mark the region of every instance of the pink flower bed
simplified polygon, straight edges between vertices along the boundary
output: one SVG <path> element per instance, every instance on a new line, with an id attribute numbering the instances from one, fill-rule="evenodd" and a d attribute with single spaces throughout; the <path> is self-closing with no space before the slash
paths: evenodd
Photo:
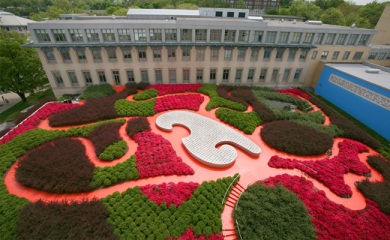
<path id="1" fill-rule="evenodd" d="M 164 201 L 168 207 L 172 204 L 177 206 L 177 207 L 181 205 L 181 203 L 187 201 L 192 195 L 199 185 L 198 183 L 189 182 L 189 183 L 180 182 L 176 184 L 174 183 L 163 183 L 159 185 L 148 185 L 140 187 L 142 193 L 148 197 L 152 201 L 159 205 Z"/>
<path id="2" fill-rule="evenodd" d="M 7 135 L 6 135 L 1 139 L 0 140 L 0 144 L 3 144 L 8 142 L 18 135 L 23 133 L 29 130 L 36 128 L 42 120 L 46 119 L 49 116 L 54 113 L 64 111 L 77 106 L 79 105 L 75 104 L 68 104 L 52 102 L 48 103 L 42 107 L 32 115 L 31 115 L 18 125 L 16 127 L 9 131 Z"/>
<path id="3" fill-rule="evenodd" d="M 317 230 L 317 239 L 323 240 L 330 239 L 365 239 L 369 240 L 390 239 L 390 216 L 380 211 L 376 203 L 366 198 L 367 205 L 365 209 L 358 211 L 351 210 L 339 204 L 333 202 L 326 198 L 325 192 L 316 190 L 311 182 L 302 177 L 294 176 L 285 174 L 273 177 L 259 183 L 273 186 L 277 184 L 282 184 L 290 190 L 297 194 L 298 198 L 303 201 L 307 208 L 309 213 L 312 217 L 312 222 Z"/>
<path id="4" fill-rule="evenodd" d="M 200 106 L 203 102 L 204 101 L 204 97 L 199 94 L 188 94 L 184 95 L 177 95 L 161 97 L 156 99 L 156 101 L 154 109 L 155 113 L 157 113 L 169 110 L 182 109 L 186 109 L 195 111 L 199 111 Z"/>
<path id="5" fill-rule="evenodd" d="M 176 153 L 172 147 L 171 143 L 160 135 L 154 133 L 148 130 L 133 135 L 133 139 L 137 142 L 138 146 L 135 154 L 136 156 L 136 165 L 137 169 L 140 174 L 140 178 L 145 178 L 164 175 L 194 175 L 194 170 L 186 164 L 182 162 L 182 159 L 176 155 Z"/>
<path id="6" fill-rule="evenodd" d="M 300 160 L 282 158 L 274 155 L 267 164 L 271 167 L 277 168 L 298 169 L 321 182 L 336 194 L 342 197 L 351 197 L 352 192 L 349 186 L 344 183 L 344 174 L 351 172 L 360 175 L 365 175 L 370 173 L 371 171 L 367 166 L 360 162 L 358 154 L 367 150 L 367 148 L 362 144 L 348 140 L 344 140 L 338 144 L 340 150 L 338 155 L 330 159 L 324 159 L 313 161 L 298 161 Z"/>
<path id="7" fill-rule="evenodd" d="M 156 89 L 159 95 L 161 96 L 169 94 L 181 93 L 188 92 L 197 92 L 198 89 L 202 87 L 202 85 L 200 84 L 155 84 L 153 85 L 148 85 L 146 89 L 152 88 Z"/>
<path id="8" fill-rule="evenodd" d="M 305 99 L 309 100 L 311 98 L 310 95 L 309 95 L 303 91 L 295 88 L 292 88 L 288 89 L 277 89 L 276 91 L 292 96 L 297 97 L 295 96 L 299 96 Z"/>
<path id="9" fill-rule="evenodd" d="M 208 237 L 204 236 L 203 234 L 199 236 L 195 236 L 195 235 L 192 229 L 190 228 L 185 232 L 178 238 L 176 240 L 223 240 L 224 238 L 222 234 L 212 234 Z M 166 240 L 174 240 L 176 239 L 174 238 L 169 238 Z"/>

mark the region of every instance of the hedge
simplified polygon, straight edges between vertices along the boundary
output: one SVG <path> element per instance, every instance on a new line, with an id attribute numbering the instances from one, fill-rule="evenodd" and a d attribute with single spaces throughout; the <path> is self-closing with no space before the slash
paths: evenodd
<path id="1" fill-rule="evenodd" d="M 250 113 L 243 112 L 239 112 L 224 108 L 220 108 L 216 110 L 216 116 L 222 121 L 242 131 L 246 134 L 252 134 L 257 127 L 262 124 L 262 123 L 259 117 L 256 112 L 248 112 Z"/>
<path id="2" fill-rule="evenodd" d="M 128 147 L 126 141 L 122 140 L 121 141 L 115 142 L 110 145 L 99 155 L 99 159 L 106 161 L 112 161 L 115 159 L 117 159 L 125 155 L 128 149 Z"/>
<path id="3" fill-rule="evenodd" d="M 291 120 L 294 122 L 312 128 L 317 131 L 325 133 L 333 137 L 334 138 L 342 136 L 343 132 L 342 130 L 335 125 L 333 124 L 327 125 L 327 126 L 310 121 L 306 121 L 302 119 L 299 119 L 295 120 Z"/>
<path id="4" fill-rule="evenodd" d="M 128 123 L 126 127 L 126 131 L 129 137 L 132 138 L 135 134 L 148 130 L 150 130 L 150 126 L 148 121 L 146 117 L 136 117 L 138 118 L 134 118 L 128 121 Z"/>
<path id="5" fill-rule="evenodd" d="M 134 95 L 133 99 L 137 101 L 144 100 L 146 100 L 157 97 L 158 95 L 158 94 L 157 90 L 156 90 L 152 88 L 145 90 Z"/>
<path id="6" fill-rule="evenodd" d="M 203 88 L 198 89 L 198 92 L 208 95 L 210 98 L 210 100 L 206 107 L 206 110 L 209 111 L 215 108 L 222 107 L 228 108 L 234 110 L 241 111 L 245 111 L 247 107 L 241 104 L 218 96 L 217 90 L 217 86 L 213 84 L 205 84 L 201 87 Z"/>
<path id="7" fill-rule="evenodd" d="M 120 122 L 113 122 L 105 124 L 95 127 L 93 131 L 89 133 L 87 137 L 93 143 L 95 150 L 96 155 L 100 157 L 100 156 L 104 151 L 105 153 L 103 156 L 107 155 L 106 148 L 113 144 L 122 140 L 119 134 L 119 130 L 121 126 L 125 123 L 125 120 L 121 120 Z M 104 160 L 109 160 L 107 159 L 101 159 Z"/>
<path id="8" fill-rule="evenodd" d="M 80 99 L 87 100 L 109 96 L 114 95 L 116 92 L 110 84 L 99 84 L 101 85 L 96 85 L 88 86 L 81 94 L 79 98 Z"/>
<path id="9" fill-rule="evenodd" d="M 140 102 L 130 101 L 124 99 L 120 99 L 115 102 L 115 108 L 119 116 L 152 116 L 155 114 L 154 111 L 154 107 L 156 100 L 157 99 L 153 99 Z"/>

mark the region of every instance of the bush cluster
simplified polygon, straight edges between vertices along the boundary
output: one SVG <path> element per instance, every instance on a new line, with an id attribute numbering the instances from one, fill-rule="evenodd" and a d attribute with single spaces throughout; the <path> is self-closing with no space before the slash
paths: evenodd
<path id="1" fill-rule="evenodd" d="M 297 123 L 291 121 L 285 120 L 280 121 L 276 121 L 269 123 L 265 124 L 260 133 L 261 137 L 267 145 L 280 151 L 288 153 L 302 156 L 306 156 L 317 155 L 325 153 L 332 148 L 333 142 L 333 138 L 329 135 L 315 130 L 309 127 L 301 125 Z"/>
<path id="2" fill-rule="evenodd" d="M 305 206 L 296 195 L 280 185 L 273 187 L 266 186 L 256 183 L 247 188 L 245 192 L 241 194 L 233 213 L 233 218 L 235 221 L 236 234 L 242 237 L 242 239 L 316 239 L 316 231 L 311 222 L 311 218 Z"/>
<path id="3" fill-rule="evenodd" d="M 308 112 L 312 110 L 313 110 L 313 108 L 306 100 L 302 100 L 285 94 L 274 91 L 252 90 L 257 98 L 261 97 L 269 100 L 273 100 L 277 101 L 290 103 L 296 105 L 298 109 L 304 112 Z"/>
<path id="4" fill-rule="evenodd" d="M 217 92 L 217 86 L 213 84 L 205 84 L 201 87 L 203 88 L 198 89 L 198 92 L 208 95 L 210 98 L 210 100 L 206 107 L 206 110 L 209 111 L 215 108 L 222 107 L 228 108 L 234 110 L 241 111 L 245 111 L 247 107 L 241 104 L 224 98 L 219 96 Z"/>
<path id="5" fill-rule="evenodd" d="M 239 112 L 224 108 L 220 108 L 215 111 L 217 117 L 222 121 L 242 131 L 246 134 L 252 134 L 255 129 L 260 125 L 262 124 L 262 123 L 259 117 L 256 112 L 251 112 L 247 113 L 243 112 Z"/>
<path id="6" fill-rule="evenodd" d="M 128 121 L 128 123 L 126 127 L 126 131 L 129 137 L 132 138 L 135 134 L 148 130 L 150 130 L 150 125 L 146 117 L 136 117 L 138 118 L 134 118 Z"/>
<path id="7" fill-rule="evenodd" d="M 87 100 L 93 99 L 100 98 L 113 95 L 116 93 L 112 86 L 109 84 L 101 84 L 99 85 L 95 85 L 89 86 L 83 91 L 79 97 L 80 99 Z"/>
<path id="8" fill-rule="evenodd" d="M 186 109 L 194 111 L 199 111 L 200 106 L 203 102 L 204 101 L 204 97 L 199 94 L 180 94 L 182 95 L 165 96 L 157 98 L 155 104 L 154 108 L 154 112 L 157 113 L 170 110 L 182 109 Z"/>
<path id="9" fill-rule="evenodd" d="M 226 99 L 239 103 L 247 107 L 250 103 L 250 101 L 247 101 L 250 96 L 247 95 L 247 88 L 228 85 L 219 85 L 216 91 L 218 95 L 219 96 Z M 233 93 L 234 90 L 234 95 Z"/>
<path id="10" fill-rule="evenodd" d="M 17 225 L 18 239 L 73 239 L 77 240 L 82 239 L 118 239 L 114 234 L 111 226 L 107 223 L 106 219 L 110 214 L 101 202 L 94 200 L 92 201 L 86 201 L 79 203 L 74 202 L 70 203 L 47 203 L 40 201 L 34 203 L 30 203 L 25 206 L 20 213 L 20 220 Z"/>
<path id="11" fill-rule="evenodd" d="M 14 121 L 14 122 L 16 125 L 23 121 L 25 119 L 29 116 L 36 111 L 45 104 L 52 101 L 54 101 L 57 99 L 53 96 L 49 97 L 46 97 L 37 102 L 37 103 L 26 111 L 19 114 Z"/>
<path id="12" fill-rule="evenodd" d="M 197 92 L 198 89 L 202 87 L 202 85 L 200 84 L 155 84 L 147 86 L 147 89 L 151 89 L 152 88 L 157 90 L 158 91 L 158 95 L 163 96 L 163 95 L 180 93 L 191 92 Z"/>
<path id="13" fill-rule="evenodd" d="M 134 180 L 139 179 L 139 174 L 136 167 L 136 161 L 134 155 L 122 163 L 117 164 L 114 166 L 105 167 L 101 168 L 102 167 L 96 167 L 93 172 L 92 180 L 90 186 L 94 189 L 104 186 L 105 187 L 129 180 Z"/>
<path id="14" fill-rule="evenodd" d="M 367 179 L 356 183 L 358 189 L 362 192 L 365 197 L 370 199 L 378 203 L 380 210 L 389 215 L 390 215 L 390 162 L 384 158 L 380 156 L 368 156 L 367 162 L 375 169 L 383 175 L 385 181 L 379 182 L 372 182 Z"/>
<path id="15" fill-rule="evenodd" d="M 111 144 L 99 155 L 99 159 L 106 161 L 112 161 L 121 157 L 127 152 L 128 148 L 126 141 L 122 140 L 121 141 L 115 142 Z"/>
<path id="16" fill-rule="evenodd" d="M 157 90 L 156 90 L 152 88 L 145 90 L 134 95 L 133 99 L 137 101 L 144 100 L 146 100 L 157 97 L 158 95 L 158 94 Z"/>
<path id="17" fill-rule="evenodd" d="M 115 108 L 119 116 L 152 116 L 156 113 L 154 113 L 154 108 L 156 100 L 157 99 L 152 99 L 140 102 L 133 101 L 129 101 L 124 99 L 121 99 L 115 102 Z"/>
<path id="18" fill-rule="evenodd" d="M 333 138 L 341 136 L 343 133 L 343 131 L 336 126 L 337 125 L 331 124 L 326 126 L 321 124 L 316 123 L 312 121 L 306 121 L 302 119 L 298 119 L 296 120 L 292 120 L 292 121 L 302 125 L 304 125 L 314 129 L 317 131 L 325 133 L 333 137 Z"/>
<path id="19" fill-rule="evenodd" d="M 46 192 L 55 193 L 71 193 L 86 192 L 91 190 L 89 185 L 92 179 L 94 166 L 85 155 L 85 149 L 81 142 L 77 140 L 68 138 L 61 138 L 45 144 L 41 147 L 35 149 L 18 162 L 15 177 L 19 183 L 31 188 Z"/>
<path id="20" fill-rule="evenodd" d="M 98 156 L 103 153 L 107 147 L 114 143 L 121 141 L 121 138 L 119 134 L 119 130 L 122 125 L 123 125 L 124 121 L 124 120 L 121 122 L 113 122 L 105 124 L 95 127 L 93 131 L 88 134 L 87 138 L 93 143 L 95 150 L 97 156 Z"/>
<path id="21" fill-rule="evenodd" d="M 150 85 L 148 82 L 141 82 L 137 83 L 133 82 L 129 82 L 125 84 L 125 85 L 127 89 L 144 90 Z"/>

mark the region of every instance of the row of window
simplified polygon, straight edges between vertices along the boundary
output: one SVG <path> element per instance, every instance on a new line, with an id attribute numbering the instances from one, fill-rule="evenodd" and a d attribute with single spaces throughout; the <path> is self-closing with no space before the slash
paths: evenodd
<path id="1" fill-rule="evenodd" d="M 361 60 L 362 56 L 363 56 L 364 52 L 358 51 L 356 51 L 353 56 L 352 60 Z M 330 52 L 328 51 L 322 51 L 321 56 L 320 55 L 321 60 L 329 60 L 328 57 Z M 331 60 L 339 60 L 339 57 L 341 52 L 339 51 L 334 51 L 332 55 Z M 349 60 L 351 53 L 351 51 L 344 51 L 344 53 L 341 59 L 342 60 Z M 316 59 L 317 57 L 318 51 L 313 51 L 312 54 L 312 59 Z"/>
<path id="2" fill-rule="evenodd" d="M 370 59 L 375 60 L 373 59 L 380 60 L 386 60 L 384 59 L 389 60 L 390 58 L 390 53 L 386 53 L 382 52 L 381 53 L 377 52 L 371 52 L 368 57 L 368 59 Z"/>
<path id="3" fill-rule="evenodd" d="M 208 70 L 208 78 L 206 78 L 204 68 L 196 68 L 195 79 L 191 79 L 190 69 L 185 67 L 182 71 L 182 83 L 188 83 L 192 82 L 203 83 L 207 80 L 210 83 L 216 83 L 218 78 L 223 83 L 229 83 L 232 76 L 231 69 L 229 68 L 223 68 L 221 72 L 218 73 L 218 68 L 212 68 Z M 261 68 L 259 71 L 256 82 L 263 83 L 267 82 L 276 83 L 281 81 L 285 83 L 290 82 L 299 82 L 302 71 L 302 69 L 295 69 L 287 68 L 282 71 L 278 68 L 274 68 L 270 69 L 266 68 Z M 246 79 L 244 79 L 244 68 L 236 68 L 234 75 L 234 83 L 255 83 L 256 69 L 254 68 L 249 68 L 246 73 Z M 102 84 L 108 82 L 105 71 L 103 70 L 97 70 L 95 76 L 99 79 L 94 82 L 90 71 L 82 71 L 81 74 L 85 84 L 84 85 Z M 154 69 L 154 80 L 156 84 L 161 83 L 177 83 L 177 69 L 168 69 L 168 81 L 163 80 L 163 69 Z M 126 82 L 149 82 L 149 73 L 147 69 L 140 69 L 140 79 L 135 79 L 135 75 L 133 70 L 126 70 Z M 80 86 L 78 78 L 75 71 L 67 71 L 67 76 L 71 87 L 78 87 Z M 59 71 L 53 71 L 52 74 L 57 87 L 65 87 L 63 77 Z M 111 70 L 112 81 L 111 84 L 118 85 L 122 85 L 120 70 Z"/>
<path id="4" fill-rule="evenodd" d="M 37 39 L 40 43 L 44 43 L 53 41 L 61 43 L 69 42 L 76 43 L 88 42 L 92 43 L 97 42 L 191 42 L 218 42 L 267 43 L 290 44 L 305 44 L 328 45 L 353 45 L 366 46 L 369 42 L 371 34 L 322 33 L 273 31 L 245 30 L 199 29 L 154 29 L 136 28 L 132 29 L 122 28 L 119 29 L 33 29 Z"/>

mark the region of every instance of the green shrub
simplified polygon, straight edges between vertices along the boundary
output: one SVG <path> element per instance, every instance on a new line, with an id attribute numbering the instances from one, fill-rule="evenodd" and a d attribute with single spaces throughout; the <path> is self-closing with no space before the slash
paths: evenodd
<path id="1" fill-rule="evenodd" d="M 294 112 L 283 110 L 274 110 L 277 120 L 299 120 L 308 121 L 319 124 L 323 124 L 325 121 L 325 117 L 320 113 L 322 112 L 313 112 L 305 113 L 303 114 L 298 112 Z"/>
<path id="2" fill-rule="evenodd" d="M 310 127 L 316 130 L 317 131 L 325 133 L 335 138 L 341 136 L 343 133 L 344 132 L 335 125 L 331 124 L 326 126 L 321 124 L 315 123 L 311 121 L 307 121 L 300 119 L 296 119 L 298 120 L 292 120 L 295 122 L 302 125 Z"/>
<path id="3" fill-rule="evenodd" d="M 115 102 L 115 108 L 119 116 L 153 116 L 154 114 L 154 108 L 156 99 L 153 99 L 140 102 L 130 101 L 124 99 L 120 99 Z"/>
<path id="4" fill-rule="evenodd" d="M 99 84 L 101 85 L 96 85 L 88 86 L 79 97 L 80 99 L 87 100 L 104 97 L 112 95 L 113 95 L 117 92 L 112 88 L 112 86 L 108 84 Z"/>
<path id="5" fill-rule="evenodd" d="M 296 105 L 298 109 L 304 112 L 309 112 L 309 111 L 313 110 L 313 108 L 306 100 L 302 100 L 294 97 L 289 96 L 285 94 L 274 91 L 266 91 L 255 89 L 253 91 L 256 98 L 260 98 L 277 101 L 290 103 Z"/>
<path id="6" fill-rule="evenodd" d="M 123 156 L 127 151 L 127 145 L 126 141 L 122 140 L 118 142 L 116 142 L 110 145 L 99 155 L 99 159 L 106 161 L 111 161 L 115 159 L 117 159 Z"/>
<path id="7" fill-rule="evenodd" d="M 257 114 L 258 113 L 252 112 L 247 113 L 245 112 L 239 112 L 231 110 L 224 108 L 220 108 L 216 110 L 216 116 L 222 121 L 242 131 L 247 134 L 252 134 L 255 129 L 260 125 L 262 124 L 261 120 L 260 119 Z"/>
<path id="8" fill-rule="evenodd" d="M 241 111 L 245 111 L 247 107 L 239 103 L 220 97 L 217 92 L 217 85 L 213 84 L 205 84 L 197 91 L 199 92 L 208 95 L 210 98 L 210 100 L 206 107 L 206 110 L 209 111 L 215 108 L 222 107 L 228 108 L 234 110 Z"/>
<path id="9" fill-rule="evenodd" d="M 158 94 L 157 90 L 156 90 L 152 88 L 145 90 L 134 95 L 133 99 L 137 101 L 143 100 L 147 100 L 158 96 Z"/>

